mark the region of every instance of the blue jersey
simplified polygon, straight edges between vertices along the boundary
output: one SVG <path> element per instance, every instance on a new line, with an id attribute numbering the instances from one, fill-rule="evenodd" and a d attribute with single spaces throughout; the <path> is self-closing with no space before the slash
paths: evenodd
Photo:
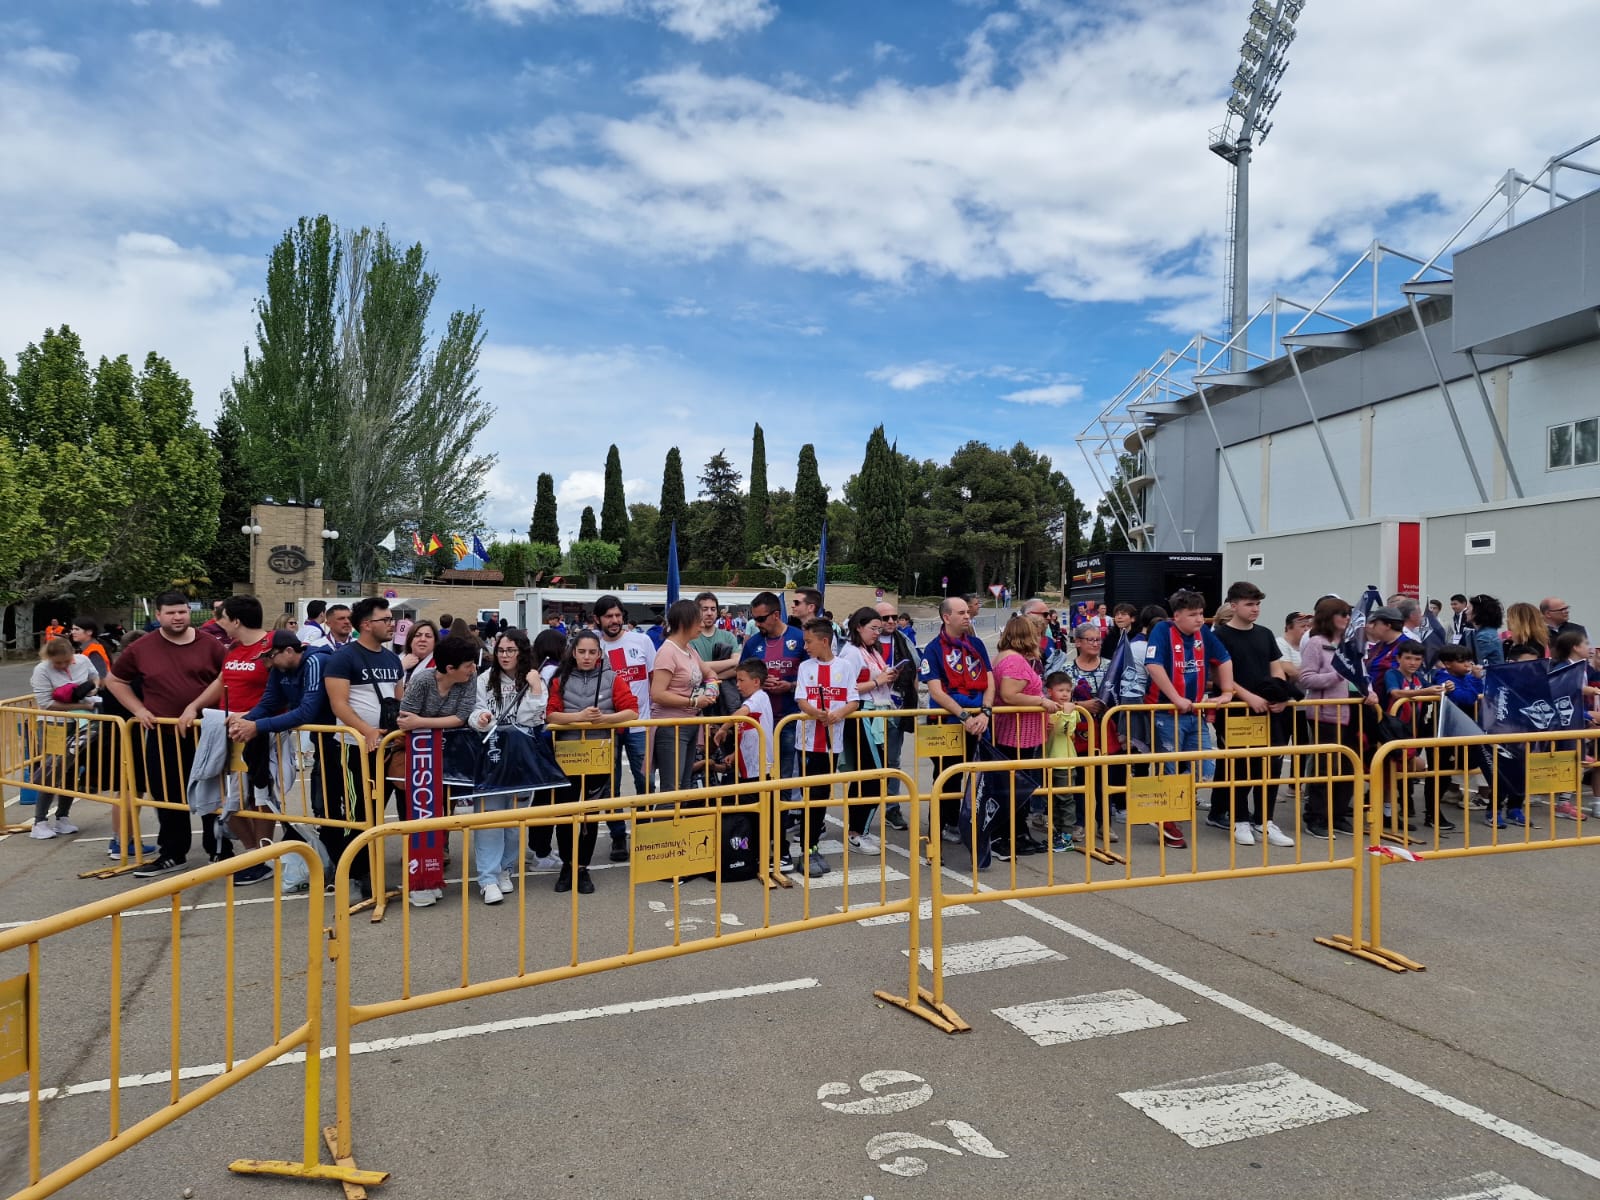
<path id="1" fill-rule="evenodd" d="M 742 649 L 741 660 L 760 660 L 765 664 L 768 679 L 792 683 L 796 680 L 799 664 L 808 657 L 804 647 L 804 636 L 801 630 L 786 626 L 780 635 L 770 638 L 758 631 L 747 638 Z M 793 691 L 769 692 L 776 719 L 798 712 Z"/>
<path id="2" fill-rule="evenodd" d="M 1147 639 L 1144 661 L 1147 669 L 1151 665 L 1161 666 L 1179 695 L 1194 703 L 1204 701 L 1207 693 L 1208 665 L 1216 665 L 1230 661 L 1230 653 L 1208 625 L 1202 625 L 1195 634 L 1183 636 L 1172 620 L 1161 620 L 1153 627 Z M 1167 698 L 1151 681 L 1147 699 L 1149 703 L 1167 703 Z"/>

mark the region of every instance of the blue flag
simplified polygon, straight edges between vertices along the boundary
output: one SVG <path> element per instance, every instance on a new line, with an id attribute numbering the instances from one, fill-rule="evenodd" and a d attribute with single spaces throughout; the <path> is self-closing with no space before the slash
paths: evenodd
<path id="1" fill-rule="evenodd" d="M 680 594 L 680 582 L 676 533 L 676 524 L 674 520 L 670 528 L 667 568 L 666 596 L 668 606 L 678 601 Z"/>
<path id="2" fill-rule="evenodd" d="M 472 541 L 472 553 L 485 563 L 489 561 L 489 553 L 481 541 L 478 535 L 474 534 Z"/>
<path id="3" fill-rule="evenodd" d="M 1544 659 L 1489 665 L 1485 671 L 1483 697 L 1480 706 L 1480 720 L 1484 733 L 1539 733 L 1583 728 L 1584 710 L 1582 691 L 1586 676 L 1582 663 L 1570 663 L 1550 668 Z"/>
<path id="4" fill-rule="evenodd" d="M 816 580 L 816 588 L 819 593 L 825 594 L 826 581 L 827 522 L 824 517 L 820 538 Z"/>

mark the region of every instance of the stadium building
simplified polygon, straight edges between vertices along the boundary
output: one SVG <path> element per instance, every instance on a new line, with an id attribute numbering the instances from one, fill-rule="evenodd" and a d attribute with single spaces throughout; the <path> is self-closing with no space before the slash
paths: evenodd
<path id="1" fill-rule="evenodd" d="M 1276 600 L 1303 608 L 1324 591 L 1351 596 L 1366 584 L 1428 598 L 1485 591 L 1508 600 L 1563 594 L 1575 604 L 1575 620 L 1600 618 L 1582 607 L 1600 597 L 1600 560 L 1588 543 L 1600 523 L 1600 189 L 1598 137 L 1552 159 L 1531 179 L 1509 172 L 1472 218 L 1430 259 L 1375 243 L 1317 303 L 1302 305 L 1275 294 L 1233 340 L 1198 335 L 1183 350 L 1167 352 L 1108 403 L 1077 439 L 1133 547 L 1155 551 L 1222 551 L 1225 579 L 1251 579 Z"/>

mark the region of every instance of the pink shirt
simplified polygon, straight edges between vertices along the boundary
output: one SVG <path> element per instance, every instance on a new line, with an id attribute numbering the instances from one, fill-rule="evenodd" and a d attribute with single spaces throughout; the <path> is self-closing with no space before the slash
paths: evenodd
<path id="1" fill-rule="evenodd" d="M 995 740 L 1007 746 L 1030 748 L 1042 745 L 1044 732 L 1043 710 L 1039 712 L 1014 714 L 995 713 Z M 1020 654 L 1012 652 L 1003 655 L 994 663 L 993 670 L 996 677 L 1020 680 L 1024 683 L 1024 695 L 1031 698 L 1040 698 L 1043 694 L 1042 680 L 1029 661 Z M 1003 704 L 997 684 L 996 706 Z"/>
<path id="2" fill-rule="evenodd" d="M 654 675 L 664 671 L 670 673 L 669 689 L 676 697 L 682 697 L 682 704 L 654 705 L 652 716 L 663 718 L 686 718 L 700 715 L 699 710 L 689 702 L 693 690 L 704 678 L 703 662 L 692 649 L 685 651 L 669 640 L 664 640 L 660 648 L 656 650 L 654 663 L 651 670 L 652 684 Z"/>

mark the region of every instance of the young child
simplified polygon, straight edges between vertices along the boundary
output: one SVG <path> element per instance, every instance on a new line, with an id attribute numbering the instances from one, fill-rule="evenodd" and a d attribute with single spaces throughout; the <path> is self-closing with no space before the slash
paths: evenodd
<path id="1" fill-rule="evenodd" d="M 1046 695 L 1062 707 L 1046 718 L 1046 730 L 1043 754 L 1046 759 L 1077 758 L 1074 736 L 1082 715 L 1072 698 L 1074 682 L 1069 674 L 1059 671 L 1051 674 L 1045 680 Z M 1070 817 L 1071 800 L 1066 793 L 1076 772 L 1069 768 L 1053 768 L 1050 773 L 1050 800 L 1051 850 L 1057 854 L 1075 849 Z"/>
<path id="2" fill-rule="evenodd" d="M 1387 670 L 1384 676 L 1382 692 L 1391 700 L 1402 694 L 1414 696 L 1444 696 L 1453 694 L 1455 686 L 1454 678 L 1449 678 L 1438 684 L 1428 682 L 1422 675 L 1425 653 L 1422 644 L 1403 638 L 1395 648 L 1395 665 Z M 1419 723 L 1427 722 L 1431 711 L 1420 705 L 1404 704 L 1395 709 L 1395 715 L 1410 728 L 1409 736 L 1422 736 Z M 1434 813 L 1434 820 L 1440 832 L 1451 832 L 1456 826 L 1440 813 Z M 1406 823 L 1408 830 L 1416 828 L 1411 819 L 1411 800 L 1408 787 Z M 1421 752 L 1412 751 L 1407 754 L 1408 763 L 1416 764 Z"/>
<path id="3" fill-rule="evenodd" d="M 1595 671 L 1590 661 L 1592 656 L 1591 646 L 1586 635 L 1575 631 L 1567 631 L 1558 635 L 1551 646 L 1550 665 L 1552 670 L 1570 663 L 1584 663 L 1585 683 L 1582 690 L 1584 706 L 1588 710 L 1600 696 L 1600 689 L 1595 686 Z M 1579 819 L 1576 794 L 1563 793 L 1558 799 L 1554 809 L 1557 816 L 1574 820 Z M 1588 756 L 1583 753 L 1588 747 L 1580 744 L 1580 758 Z"/>
<path id="4" fill-rule="evenodd" d="M 1432 681 L 1436 686 L 1451 685 L 1450 701 L 1476 722 L 1478 702 L 1482 694 L 1481 669 L 1475 667 L 1472 648 L 1463 644 L 1448 644 L 1438 649 Z M 1467 762 L 1463 747 L 1454 747 L 1440 752 L 1442 769 L 1453 774 L 1466 774 Z M 1473 808 L 1485 808 L 1487 804 L 1475 796 L 1469 801 L 1464 800 L 1467 792 L 1465 776 L 1460 784 L 1450 781 L 1441 794 L 1442 798 L 1469 804 Z"/>
<path id="5" fill-rule="evenodd" d="M 843 748 L 843 720 L 860 707 L 853 669 L 835 663 L 833 649 L 834 630 L 831 622 L 820 617 L 806 624 L 803 644 L 809 657 L 798 665 L 795 686 L 795 701 L 804 718 L 799 724 L 797 746 L 801 753 L 801 774 L 808 777 L 832 773 Z M 818 850 L 825 821 L 825 807 L 815 804 L 808 808 L 800 829 L 801 843 L 797 864 L 803 861 L 805 873 L 815 879 L 831 869 Z M 826 801 L 831 794 L 831 785 L 820 785 L 807 788 L 810 801 Z"/>

